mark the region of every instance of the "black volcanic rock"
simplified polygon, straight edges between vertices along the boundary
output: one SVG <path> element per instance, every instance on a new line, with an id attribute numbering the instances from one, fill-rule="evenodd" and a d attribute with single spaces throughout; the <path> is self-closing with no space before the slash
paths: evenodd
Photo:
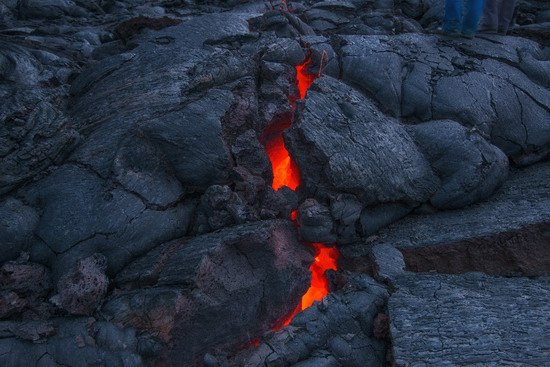
<path id="1" fill-rule="evenodd" d="M 472 41 L 451 41 L 431 36 L 415 34 L 407 34 L 394 37 L 366 37 L 346 36 L 343 41 L 349 44 L 342 49 L 343 80 L 353 83 L 372 96 L 393 116 L 418 119 L 424 121 L 435 119 L 452 119 L 467 127 L 476 127 L 484 137 L 502 150 L 518 164 L 528 164 L 547 157 L 550 147 L 550 94 L 549 90 L 525 77 L 522 71 L 519 56 L 519 52 L 541 55 L 539 44 L 512 37 L 500 37 L 496 45 L 491 38 L 483 38 Z M 548 69 L 548 65 L 538 67 Z"/>
<path id="2" fill-rule="evenodd" d="M 519 171 L 516 166 L 548 160 L 550 135 L 548 4 L 538 0 L 520 0 L 513 36 L 479 34 L 471 40 L 428 34 L 440 25 L 444 6 L 441 0 L 260 1 L 246 0 L 1 0 L 0 11 L 0 318 L 0 357 L 0 366 L 201 366 L 377 366 L 406 363 L 421 355 L 438 365 L 457 349 L 467 365 L 477 356 L 476 344 L 464 343 L 456 335 L 474 335 L 485 350 L 482 358 L 500 360 L 504 349 L 515 352 L 505 360 L 522 361 L 539 352 L 540 340 L 524 338 L 522 324 L 513 319 L 522 348 L 510 345 L 505 323 L 509 315 L 520 315 L 535 333 L 543 334 L 540 302 L 525 302 L 513 288 L 525 289 L 531 300 L 545 298 L 541 278 L 550 268 L 547 163 Z M 335 242 L 340 252 L 338 271 L 327 273 L 332 294 L 295 317 L 291 325 L 272 332 L 293 311 L 309 284 L 313 252 L 298 240 Z M 297 162 L 303 184 L 296 190 L 271 188 L 273 176 L 265 145 L 285 130 L 286 147 Z M 305 64 L 304 72 L 319 78 L 300 102 L 296 81 L 297 66 Z M 517 279 L 412 274 L 408 271 L 461 274 L 476 271 Z M 494 323 L 477 322 L 478 309 Z M 67 313 L 91 314 L 98 319 L 75 318 Z M 487 302 L 495 293 L 499 308 Z"/>
<path id="3" fill-rule="evenodd" d="M 333 222 L 329 208 L 320 204 L 314 199 L 307 199 L 298 207 L 297 214 L 298 229 L 300 234 L 301 239 L 307 242 L 334 243 L 337 238 L 333 232 Z"/>
<path id="4" fill-rule="evenodd" d="M 19 261 L 6 262 L 0 269 L 0 318 L 5 319 L 24 312 L 28 315 L 35 313 L 41 316 L 41 311 L 45 309 L 43 301 L 53 288 L 50 271 L 42 265 L 28 262 L 23 259 L 19 259 Z"/>
<path id="5" fill-rule="evenodd" d="M 291 312 L 308 286 L 310 275 L 307 269 L 313 260 L 312 254 L 299 244 L 293 225 L 288 221 L 265 221 L 228 228 L 187 240 L 177 240 L 159 247 L 130 265 L 121 272 L 116 279 L 117 286 L 128 288 L 138 288 L 145 285 L 155 288 L 123 291 L 113 296 L 101 311 L 115 322 L 130 324 L 157 334 L 166 342 L 170 340 L 174 347 L 169 351 L 164 351 L 161 358 L 170 364 L 182 363 L 190 365 L 214 348 L 234 348 L 247 343 L 256 335 L 263 333 L 280 318 Z M 200 329 L 195 325 L 204 325 Z M 153 320 L 150 324 L 145 320 Z"/>
<path id="6" fill-rule="evenodd" d="M 372 102 L 350 87 L 330 77 L 320 77 L 310 88 L 294 124 L 284 135 L 292 155 L 300 168 L 303 188 L 307 194 L 322 199 L 330 192 L 342 192 L 356 195 L 362 203 L 370 205 L 384 202 L 403 201 L 413 203 L 426 201 L 438 187 L 439 181 L 432 171 L 428 163 L 404 129 L 398 122 L 380 113 Z"/>
<path id="7" fill-rule="evenodd" d="M 71 0 L 21 0 L 19 3 L 19 15 L 24 19 L 32 18 L 39 19 L 53 19 L 60 18 L 64 16 L 84 17 L 84 16 L 88 15 L 83 8 L 80 7 Z"/>
<path id="8" fill-rule="evenodd" d="M 134 328 L 122 329 L 110 323 L 97 321 L 92 318 L 70 319 L 54 319 L 47 323 L 43 322 L 0 322 L 0 332 L 2 336 L 0 343 L 0 363 L 4 366 L 27 366 L 36 365 L 59 366 L 82 366 L 102 363 L 116 367 L 130 366 L 141 367 L 146 365 L 137 353 L 138 337 Z"/>
<path id="9" fill-rule="evenodd" d="M 392 343 L 395 363 L 400 366 L 412 365 L 418 363 L 426 363 L 436 365 L 462 365 L 521 364 L 544 365 L 548 362 L 548 341 L 550 337 L 548 326 L 550 282 L 547 276 L 539 279 L 492 277 L 477 273 L 472 273 L 462 276 L 427 274 L 410 274 L 398 278 L 397 285 L 398 289 L 389 300 L 388 309 L 391 320 Z"/>
<path id="10" fill-rule="evenodd" d="M 421 272 L 437 272 L 457 274 L 474 271 L 503 276 L 521 275 L 530 276 L 548 275 L 550 271 L 550 186 L 548 182 L 550 166 L 547 162 L 524 169 L 513 171 L 508 179 L 492 197 L 480 203 L 456 210 L 425 214 L 410 215 L 380 230 L 369 243 L 359 242 L 341 248 L 342 256 L 349 258 L 360 258 L 368 254 L 373 245 L 393 245 L 402 252 L 409 270 Z"/>
<path id="11" fill-rule="evenodd" d="M 55 171 L 43 180 L 26 190 L 26 199 L 35 205 L 40 202 L 43 209 L 35 234 L 35 239 L 30 249 L 31 255 L 46 263 L 50 263 L 56 280 L 69 267 L 75 264 L 78 260 L 100 251 L 108 259 L 108 273 L 115 273 L 140 254 L 169 239 L 184 235 L 189 224 L 194 207 L 193 202 L 181 203 L 167 209 L 151 208 L 137 195 L 113 184 L 105 181 L 91 169 L 67 164 Z"/>
<path id="12" fill-rule="evenodd" d="M 508 159 L 502 151 L 489 143 L 475 131 L 470 131 L 453 121 L 433 121 L 408 127 L 407 130 L 419 147 L 441 179 L 441 186 L 430 199 L 430 203 L 438 208 L 459 208 L 477 202 L 490 196 L 506 179 L 508 171 Z"/>
<path id="13" fill-rule="evenodd" d="M 321 303 L 316 303 L 293 319 L 289 327 L 282 330 L 264 335 L 258 346 L 242 351 L 228 361 L 230 366 L 262 366 L 266 364 L 281 366 L 343 366 L 358 367 L 363 366 L 374 367 L 383 365 L 386 351 L 384 341 L 374 336 L 374 319 L 382 309 L 389 295 L 386 289 L 368 276 L 357 274 L 345 274 L 347 286 L 344 290 L 331 293 Z"/>
<path id="14" fill-rule="evenodd" d="M 17 258 L 22 251 L 26 251 L 32 242 L 34 232 L 39 220 L 39 215 L 33 208 L 25 205 L 19 200 L 12 198 L 8 198 L 0 203 L 0 243 L 2 243 L 2 251 L 0 257 L 1 262 Z"/>

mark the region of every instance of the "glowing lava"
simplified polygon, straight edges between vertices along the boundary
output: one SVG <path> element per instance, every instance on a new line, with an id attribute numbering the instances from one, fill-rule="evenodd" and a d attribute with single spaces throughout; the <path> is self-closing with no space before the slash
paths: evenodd
<path id="1" fill-rule="evenodd" d="M 291 314 L 287 316 L 277 323 L 273 328 L 273 330 L 278 331 L 283 327 L 289 325 L 296 314 L 308 308 L 316 301 L 320 301 L 330 292 L 328 281 L 325 272 L 330 269 L 333 270 L 337 270 L 337 263 L 339 256 L 339 250 L 335 247 L 327 247 L 326 245 L 319 243 L 313 243 L 312 245 L 316 251 L 315 255 L 315 259 L 309 269 L 312 275 L 311 282 L 309 289 L 302 297 L 300 302 Z"/>
<path id="2" fill-rule="evenodd" d="M 276 331 L 289 324 L 296 314 L 311 306 L 316 301 L 321 301 L 329 292 L 329 286 L 325 272 L 330 269 L 337 270 L 337 263 L 339 255 L 339 251 L 336 247 L 332 247 L 319 243 L 314 243 L 310 245 L 315 249 L 315 260 L 309 269 L 312 275 L 309 289 L 302 297 L 300 302 L 291 314 L 276 322 L 272 329 Z M 265 144 L 266 151 L 270 159 L 272 165 L 274 178 L 272 186 L 275 191 L 284 185 L 294 190 L 300 185 L 300 179 L 298 167 L 292 159 L 284 145 L 284 141 L 282 137 L 282 131 L 290 126 L 292 116 L 287 120 L 277 134 L 270 133 L 271 138 Z M 307 69 L 312 60 L 310 54 L 301 65 L 296 66 L 296 81 L 300 96 L 300 100 L 304 98 L 308 89 L 313 82 L 319 75 L 309 73 Z M 297 213 L 295 209 L 291 214 L 291 220 L 296 221 L 297 217 Z M 295 106 L 295 102 L 291 96 L 290 101 L 293 110 Z"/>
<path id="3" fill-rule="evenodd" d="M 329 287 L 325 272 L 330 269 L 333 270 L 337 270 L 337 261 L 339 256 L 339 252 L 336 247 L 327 247 L 326 245 L 319 243 L 313 243 L 312 245 L 316 251 L 315 260 L 309 269 L 312 274 L 311 286 L 302 298 L 301 305 L 302 310 L 303 310 L 309 307 L 316 301 L 321 301 L 325 295 L 329 294 Z"/>
<path id="4" fill-rule="evenodd" d="M 310 74 L 307 69 L 311 62 L 311 56 L 308 56 L 305 61 L 305 62 L 297 66 L 296 67 L 296 71 L 297 77 L 296 75 L 297 84 L 299 91 L 300 95 L 300 99 L 305 98 L 306 92 L 313 82 L 320 75 L 316 74 Z"/>
<path id="5" fill-rule="evenodd" d="M 265 144 L 266 151 L 271 162 L 274 177 L 272 185 L 273 189 L 277 190 L 283 186 L 286 186 L 295 191 L 300 184 L 300 178 L 298 168 L 296 164 L 289 154 L 285 147 L 283 138 L 281 134 L 278 135 Z"/>

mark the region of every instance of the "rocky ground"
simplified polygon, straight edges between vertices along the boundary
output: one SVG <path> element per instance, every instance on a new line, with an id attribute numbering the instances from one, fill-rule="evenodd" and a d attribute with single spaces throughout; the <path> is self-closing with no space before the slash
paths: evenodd
<path id="1" fill-rule="evenodd" d="M 550 366 L 550 160 L 550 4 L 542 0 L 518 0 L 517 24 L 507 36 L 481 34 L 471 40 L 437 35 L 444 3 L 436 0 L 266 1 L 226 0 L 0 0 L 0 366 L 295 366 Z M 305 243 L 335 244 L 340 252 L 338 271 L 327 271 L 331 293 L 281 328 L 279 322 L 292 312 L 308 288 L 315 254 Z M 282 129 L 286 147 L 299 168 L 301 184 L 296 191 L 272 188 L 273 170 L 264 146 Z M 296 82 L 296 69 L 300 64 L 316 79 L 302 100 Z"/>

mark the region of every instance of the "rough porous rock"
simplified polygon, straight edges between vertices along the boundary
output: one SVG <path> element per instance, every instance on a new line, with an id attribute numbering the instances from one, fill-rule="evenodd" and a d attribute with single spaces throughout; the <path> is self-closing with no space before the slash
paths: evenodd
<path id="1" fill-rule="evenodd" d="M 230 228 L 185 240 L 174 241 L 159 247 L 125 268 L 116 278 L 116 285 L 126 288 L 135 288 L 147 285 L 155 288 L 122 292 L 108 301 L 102 311 L 116 322 L 129 323 L 162 336 L 165 342 L 169 340 L 173 346 L 170 350 L 164 350 L 159 358 L 167 363 L 182 363 L 192 365 L 202 358 L 205 353 L 215 348 L 234 348 L 244 345 L 257 335 L 264 333 L 280 318 L 292 311 L 301 295 L 307 290 L 310 276 L 308 269 L 314 257 L 298 241 L 292 222 L 278 220 L 258 222 Z M 194 325 L 204 325 L 200 329 Z M 148 323 L 142 320 L 153 320 Z"/>
<path id="2" fill-rule="evenodd" d="M 244 366 L 248 367 L 269 365 L 286 366 L 345 366 L 354 367 L 383 365 L 386 351 L 385 342 L 374 335 L 374 319 L 383 308 L 389 295 L 386 289 L 371 278 L 360 274 L 345 274 L 340 281 L 346 284 L 345 288 L 328 295 L 321 302 L 317 302 L 296 316 L 289 325 L 276 332 L 271 332 L 263 336 L 258 346 L 242 351 L 228 361 L 230 366 Z"/>
<path id="3" fill-rule="evenodd" d="M 123 329 L 110 323 L 97 321 L 92 318 L 80 318 L 76 319 L 54 319 L 47 323 L 41 322 L 0 322 L 0 332 L 2 336 L 0 343 L 0 363 L 4 366 L 85 366 L 100 363 L 115 367 L 125 367 L 132 366 L 141 367 L 146 365 L 138 354 L 138 346 L 140 339 L 133 328 Z"/>
<path id="4" fill-rule="evenodd" d="M 285 133 L 285 140 L 292 156 L 299 166 L 303 190 L 309 195 L 324 199 L 329 192 L 340 192 L 354 194 L 364 204 L 374 204 L 386 202 L 403 201 L 412 203 L 426 201 L 438 187 L 439 181 L 432 171 L 428 163 L 404 129 L 399 123 L 381 113 L 370 100 L 343 83 L 330 77 L 323 76 L 315 81 L 299 109 L 296 121 Z"/>
<path id="5" fill-rule="evenodd" d="M 58 301 L 61 307 L 72 314 L 79 315 L 89 315 L 93 313 L 103 301 L 106 294 L 109 281 L 108 277 L 104 273 L 106 269 L 106 257 L 100 254 L 95 254 L 84 259 L 80 260 L 75 268 L 71 269 L 62 276 L 57 283 Z"/>
<path id="6" fill-rule="evenodd" d="M 49 294 L 53 287 L 51 275 L 48 269 L 39 264 L 27 262 L 23 260 L 19 262 L 6 262 L 0 269 L 0 318 L 7 318 L 26 311 L 28 315 L 34 313 L 40 315 L 43 306 L 44 298 Z"/>
<path id="7" fill-rule="evenodd" d="M 477 273 L 456 276 L 429 274 L 412 274 L 399 278 L 397 283 L 398 289 L 389 299 L 388 308 L 390 319 L 393 355 L 396 366 L 410 366 L 420 364 L 438 366 L 449 365 L 458 366 L 521 365 L 543 366 L 549 361 L 550 331 L 548 327 L 550 280 L 546 277 L 536 279 L 491 277 Z"/>

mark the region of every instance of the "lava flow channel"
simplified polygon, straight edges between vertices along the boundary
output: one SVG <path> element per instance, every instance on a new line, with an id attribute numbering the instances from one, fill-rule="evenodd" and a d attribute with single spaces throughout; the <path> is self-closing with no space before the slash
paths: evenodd
<path id="1" fill-rule="evenodd" d="M 309 269 L 311 273 L 311 283 L 309 289 L 302 297 L 300 302 L 290 315 L 288 315 L 273 325 L 273 330 L 278 330 L 289 324 L 296 314 L 311 306 L 316 301 L 321 301 L 329 292 L 329 286 L 325 272 L 330 269 L 337 270 L 337 264 L 339 253 L 337 247 L 330 247 L 324 244 L 318 243 L 311 244 L 315 251 L 315 256 L 314 261 Z M 290 156 L 285 146 L 281 132 L 265 144 L 266 151 L 272 164 L 274 178 L 272 186 L 275 191 L 284 185 L 294 190 L 300 185 L 300 179 L 298 167 L 294 161 Z M 307 68 L 311 61 L 311 57 L 309 57 L 300 65 L 296 66 L 296 81 L 300 96 L 300 100 L 304 98 L 308 89 L 313 82 L 319 75 L 308 73 Z M 296 220 L 296 211 L 292 211 L 291 220 Z M 291 96 L 290 103 L 295 104 Z M 289 122 L 286 126 L 290 126 Z"/>

